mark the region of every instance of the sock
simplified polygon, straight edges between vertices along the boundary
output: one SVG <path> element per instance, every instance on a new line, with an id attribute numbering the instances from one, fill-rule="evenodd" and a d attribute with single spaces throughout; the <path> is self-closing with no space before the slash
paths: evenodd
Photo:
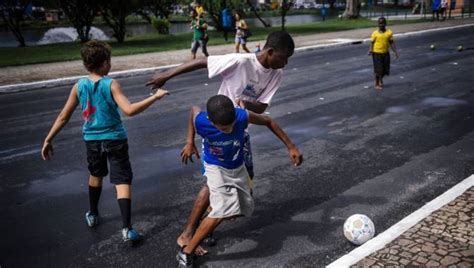
<path id="1" fill-rule="evenodd" d="M 118 199 L 119 207 L 120 207 L 123 225 L 123 228 L 131 228 L 131 199 L 121 198 L 123 199 Z"/>
<path id="2" fill-rule="evenodd" d="M 89 186 L 89 194 L 90 210 L 93 215 L 98 215 L 98 205 L 102 189 L 102 187 L 97 187 Z"/>

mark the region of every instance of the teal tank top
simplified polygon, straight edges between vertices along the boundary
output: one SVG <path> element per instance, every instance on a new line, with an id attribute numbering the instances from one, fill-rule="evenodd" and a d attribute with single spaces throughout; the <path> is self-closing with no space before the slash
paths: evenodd
<path id="1" fill-rule="evenodd" d="M 82 112 L 82 116 L 84 120 L 83 131 L 83 137 L 85 141 L 98 140 L 120 140 L 127 139 L 127 134 L 122 122 L 118 106 L 112 96 L 111 87 L 112 79 L 108 77 L 103 77 L 96 82 L 95 82 L 87 78 L 80 79 L 77 84 L 77 93 Z"/>

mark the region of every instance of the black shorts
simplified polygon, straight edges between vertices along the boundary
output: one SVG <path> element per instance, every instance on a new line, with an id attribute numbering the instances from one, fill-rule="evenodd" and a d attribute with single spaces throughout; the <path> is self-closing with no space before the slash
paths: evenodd
<path id="1" fill-rule="evenodd" d="M 97 177 L 103 177 L 107 176 L 109 172 L 107 162 L 108 160 L 110 168 L 110 182 L 114 184 L 131 184 L 133 175 L 128 153 L 128 145 L 127 140 L 100 140 L 96 141 L 86 141 L 88 168 L 91 175 Z"/>
<path id="2" fill-rule="evenodd" d="M 390 73 L 390 54 L 388 53 L 372 53 L 373 57 L 374 71 L 375 74 L 379 76 L 389 75 Z"/>

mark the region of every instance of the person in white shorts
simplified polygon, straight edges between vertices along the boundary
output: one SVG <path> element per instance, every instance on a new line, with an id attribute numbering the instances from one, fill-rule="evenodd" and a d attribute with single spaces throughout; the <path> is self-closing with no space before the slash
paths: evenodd
<path id="1" fill-rule="evenodd" d="M 199 158 L 199 154 L 194 142 L 196 131 L 203 139 L 203 150 L 204 174 L 207 179 L 207 184 L 210 191 L 210 205 L 212 210 L 201 222 L 189 242 L 181 248 L 177 255 L 177 259 L 180 267 L 193 267 L 193 254 L 203 239 L 219 225 L 223 220 L 243 216 L 250 216 L 254 209 L 254 203 L 248 183 L 248 173 L 245 167 L 243 150 L 245 131 L 249 123 L 266 126 L 287 146 L 289 155 L 294 166 L 299 166 L 303 160 L 303 156 L 285 133 L 274 120 L 267 116 L 259 115 L 241 108 L 234 108 L 234 104 L 227 96 L 217 95 L 210 98 L 207 103 L 207 112 L 201 112 L 199 107 L 192 107 L 188 125 L 187 142 L 181 153 L 183 163 L 187 164 L 188 160 L 192 161 L 193 154 Z"/>

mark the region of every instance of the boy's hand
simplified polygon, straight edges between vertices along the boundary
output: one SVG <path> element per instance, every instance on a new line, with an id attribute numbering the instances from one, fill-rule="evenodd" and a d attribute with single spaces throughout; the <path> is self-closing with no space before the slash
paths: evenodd
<path id="1" fill-rule="evenodd" d="M 368 55 L 372 55 L 372 50 L 369 50 L 368 53 Z"/>
<path id="2" fill-rule="evenodd" d="M 166 72 L 162 72 L 155 74 L 146 84 L 146 86 L 152 86 L 153 89 L 162 87 L 166 82 L 168 79 L 165 73 Z"/>
<path id="3" fill-rule="evenodd" d="M 155 94 L 154 95 L 157 100 L 161 99 L 162 98 L 166 95 L 169 95 L 169 92 L 166 90 L 159 88 L 161 89 L 156 90 Z"/>
<path id="4" fill-rule="evenodd" d="M 45 141 L 42 148 L 41 153 L 43 160 L 50 160 L 50 159 L 54 154 L 54 152 L 52 144 L 49 142 L 47 142 Z"/>
<path id="5" fill-rule="evenodd" d="M 289 153 L 292 163 L 293 161 L 294 166 L 300 166 L 303 161 L 303 156 L 296 147 L 293 147 L 289 149 Z"/>
<path id="6" fill-rule="evenodd" d="M 396 52 L 395 53 L 395 57 L 398 61 L 399 58 L 399 54 L 398 51 Z"/>
<path id="7" fill-rule="evenodd" d="M 194 162 L 192 157 L 193 153 L 199 160 L 200 158 L 200 157 L 197 149 L 194 143 L 187 143 L 182 150 L 181 153 L 182 162 L 187 165 L 188 159 L 192 162 Z"/>
<path id="8" fill-rule="evenodd" d="M 244 109 L 246 109 L 244 101 L 240 100 L 241 99 L 236 99 L 236 104 L 240 107 Z"/>

